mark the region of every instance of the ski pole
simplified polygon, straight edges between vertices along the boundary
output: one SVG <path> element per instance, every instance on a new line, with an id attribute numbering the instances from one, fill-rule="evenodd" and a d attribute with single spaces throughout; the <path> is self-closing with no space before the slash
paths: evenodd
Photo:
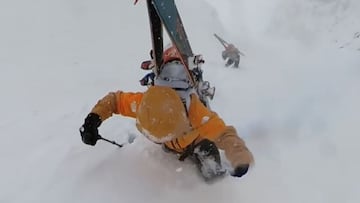
<path id="1" fill-rule="evenodd" d="M 102 137 L 102 136 L 99 135 L 99 138 L 97 139 L 102 140 L 115 145 L 121 148 L 123 147 L 123 144 L 118 144 L 117 142 L 113 141 L 107 139 Z"/>

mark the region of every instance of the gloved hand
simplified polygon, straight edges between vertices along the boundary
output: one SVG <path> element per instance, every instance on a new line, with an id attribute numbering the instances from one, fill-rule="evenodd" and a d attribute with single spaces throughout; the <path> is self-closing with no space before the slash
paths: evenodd
<path id="1" fill-rule="evenodd" d="M 85 122 L 80 128 L 79 130 L 80 130 L 81 137 L 83 142 L 86 144 L 94 146 L 96 144 L 97 140 L 101 138 L 101 137 L 98 132 L 98 127 L 100 126 L 101 122 L 100 116 L 94 113 L 91 113 L 86 117 Z"/>
<path id="2" fill-rule="evenodd" d="M 241 165 L 236 167 L 231 175 L 235 177 L 241 177 L 247 173 L 249 166 L 248 164 L 243 164 L 245 165 Z"/>

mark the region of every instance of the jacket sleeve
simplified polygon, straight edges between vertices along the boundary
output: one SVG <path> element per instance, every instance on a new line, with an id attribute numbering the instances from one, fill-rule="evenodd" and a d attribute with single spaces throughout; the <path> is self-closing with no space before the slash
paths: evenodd
<path id="1" fill-rule="evenodd" d="M 214 141 L 217 147 L 225 152 L 225 155 L 233 167 L 239 166 L 245 164 L 252 164 L 254 160 L 253 156 L 249 149 L 248 149 L 244 140 L 239 137 L 237 132 L 233 126 L 228 126 L 216 113 L 211 111 L 207 108 L 195 97 L 192 101 L 192 105 L 190 109 L 190 118 L 192 125 L 197 129 L 193 130 L 200 136 L 197 138 L 197 142 L 203 139 L 208 139 Z"/>
<path id="2" fill-rule="evenodd" d="M 98 101 L 91 111 L 93 113 L 95 113 L 99 115 L 102 121 L 103 121 L 110 117 L 114 114 L 119 114 L 121 115 L 135 118 L 138 107 L 142 99 L 143 93 L 138 92 L 136 93 L 118 91 L 116 92 L 111 92 Z"/>
<path id="3" fill-rule="evenodd" d="M 232 126 L 227 126 L 223 133 L 215 140 L 214 141 L 217 147 L 225 152 L 225 155 L 233 167 L 239 166 L 241 165 L 248 164 L 250 165 L 254 163 L 254 159 L 252 154 L 245 144 L 244 140 L 239 137 L 234 127 Z"/>

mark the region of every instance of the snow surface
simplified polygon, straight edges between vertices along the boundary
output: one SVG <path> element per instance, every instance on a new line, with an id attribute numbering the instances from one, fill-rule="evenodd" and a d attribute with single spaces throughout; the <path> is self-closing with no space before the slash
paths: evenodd
<path id="1" fill-rule="evenodd" d="M 0 90 L 1 94 L 0 119 L 1 138 L 0 147 L 0 202 L 12 203 L 117 202 L 164 202 L 289 203 L 318 202 L 329 203 L 360 203 L 360 137 L 360 49 L 360 40 L 355 33 L 360 32 L 360 1 L 352 0 L 176 0 L 194 52 L 205 54 L 205 76 L 216 88 L 216 95 L 211 104 L 227 123 L 235 126 L 254 154 L 256 164 L 243 179 L 228 177 L 213 184 L 205 184 L 196 173 L 196 167 L 186 160 L 184 164 L 176 160 L 175 156 L 163 152 L 160 146 L 152 144 L 137 132 L 134 120 L 116 116 L 101 126 L 100 131 L 104 137 L 123 143 L 129 138 L 137 137 L 132 144 L 127 144 L 122 148 L 101 141 L 94 147 L 83 145 L 78 130 L 85 117 L 97 100 L 110 91 L 120 90 L 133 91 L 144 91 L 137 81 L 146 73 L 138 67 L 142 61 L 147 59 L 151 45 L 145 0 L 134 6 L 132 1 L 118 0 L 62 0 L 3 0 L 0 4 Z M 221 56 L 222 47 L 213 36 L 214 32 L 236 45 L 246 56 L 241 58 L 240 69 L 225 68 Z"/>

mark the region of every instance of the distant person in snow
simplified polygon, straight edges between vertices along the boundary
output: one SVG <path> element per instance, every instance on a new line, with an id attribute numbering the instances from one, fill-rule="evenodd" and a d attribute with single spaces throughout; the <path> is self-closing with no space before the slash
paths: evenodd
<path id="1" fill-rule="evenodd" d="M 234 67 L 237 68 L 239 67 L 240 59 L 240 52 L 233 44 L 229 44 L 222 53 L 222 57 L 226 62 L 225 66 L 228 67 L 234 64 Z"/>
<path id="2" fill-rule="evenodd" d="M 162 145 L 165 151 L 177 153 L 181 162 L 188 157 L 195 161 L 205 179 L 209 179 L 225 174 L 221 161 L 219 149 L 224 151 L 225 156 L 231 165 L 230 172 L 232 176 L 240 177 L 247 173 L 249 167 L 253 162 L 253 156 L 243 141 L 238 135 L 234 127 L 226 125 L 222 119 L 214 112 L 210 110 L 200 101 L 195 91 L 190 85 L 190 80 L 178 53 L 175 47 L 171 46 L 163 52 L 163 62 L 159 70 L 154 79 L 154 85 L 150 86 L 145 92 L 125 92 L 120 90 L 109 93 L 97 102 L 85 119 L 84 123 L 80 129 L 81 139 L 86 144 L 94 146 L 101 137 L 98 131 L 98 127 L 106 120 L 114 114 L 118 114 L 136 119 L 136 127 L 141 133 L 154 143 Z"/>
<path id="3" fill-rule="evenodd" d="M 226 61 L 225 66 L 228 67 L 232 65 L 232 63 L 235 68 L 239 68 L 240 59 L 240 55 L 244 56 L 244 54 L 237 48 L 232 44 L 227 42 L 216 34 L 213 35 L 219 40 L 219 41 L 223 46 L 225 49 L 226 50 L 222 51 L 222 59 Z"/>

